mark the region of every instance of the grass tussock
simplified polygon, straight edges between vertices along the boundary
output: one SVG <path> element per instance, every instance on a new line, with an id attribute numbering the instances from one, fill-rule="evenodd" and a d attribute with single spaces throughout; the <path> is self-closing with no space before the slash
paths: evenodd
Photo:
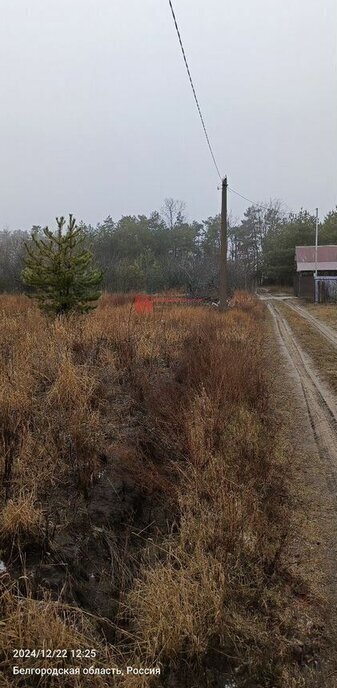
<path id="1" fill-rule="evenodd" d="M 137 314 L 129 297 L 124 301 L 105 294 L 97 310 L 85 317 L 50 320 L 23 299 L 0 298 L 0 346 L 3 363 L 0 382 L 2 524 L 0 542 L 8 559 L 9 575 L 4 581 L 0 635 L 3 673 L 10 688 L 22 685 L 11 673 L 12 647 L 98 647 L 100 660 L 114 666 L 162 666 L 162 677 L 121 676 L 120 686 L 214 686 L 231 679 L 236 687 L 297 688 L 306 685 L 301 677 L 301 660 L 311 611 L 310 598 L 304 585 L 286 571 L 283 556 L 289 529 L 289 504 L 285 477 L 289 466 L 280 430 L 270 413 L 268 369 L 264 344 L 264 306 L 248 294 L 237 293 L 225 314 L 210 309 L 155 306 L 153 313 Z M 11 578 L 22 574 L 26 583 L 16 588 Z M 64 679 L 55 677 L 42 685 L 59 686 Z M 35 543 L 34 556 L 30 561 L 28 543 Z M 62 588 L 48 588 L 56 577 Z M 95 677 L 95 685 L 104 686 L 105 679 Z M 40 555 L 36 543 L 43 529 Z M 85 558 L 85 572 L 79 562 Z M 25 557 L 20 549 L 25 541 Z"/>
<path id="2" fill-rule="evenodd" d="M 34 537 L 38 538 L 41 531 L 43 517 L 41 509 L 37 504 L 33 495 L 21 495 L 15 500 L 10 499 L 6 503 L 0 513 L 0 536 L 3 540 L 8 541 L 15 542 L 23 538 L 27 538 L 31 542 Z"/>

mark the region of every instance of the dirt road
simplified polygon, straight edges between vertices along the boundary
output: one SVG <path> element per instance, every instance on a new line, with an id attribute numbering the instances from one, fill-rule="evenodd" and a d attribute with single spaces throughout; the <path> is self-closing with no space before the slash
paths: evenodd
<path id="1" fill-rule="evenodd" d="M 293 476 L 292 492 L 294 501 L 297 505 L 300 520 L 294 544 L 294 560 L 298 560 L 299 572 L 303 571 L 323 599 L 327 600 L 326 626 L 331 644 L 335 645 L 337 641 L 337 399 L 320 378 L 319 372 L 297 341 L 287 321 L 283 316 L 276 299 L 269 300 L 268 307 L 272 315 L 280 347 L 284 355 L 285 367 L 284 389 L 279 393 L 284 394 L 284 403 L 288 405 L 289 431 L 292 437 L 292 444 L 297 446 Z M 314 685 L 320 688 L 337 688 L 337 670 L 336 653 L 328 649 L 324 660 L 317 673 L 317 681 Z"/>
<path id="2" fill-rule="evenodd" d="M 278 334 L 280 338 L 283 350 L 295 370 L 298 377 L 306 404 L 312 429 L 320 452 L 325 456 L 330 475 L 329 479 L 334 485 L 337 498 L 337 402 L 331 391 L 327 388 L 314 370 L 310 359 L 297 342 L 286 320 L 281 314 L 276 304 L 269 303 L 268 307 L 273 316 Z"/>
<path id="3" fill-rule="evenodd" d="M 271 302 L 267 305 L 273 316 L 283 350 L 297 375 L 305 401 L 311 425 L 320 454 L 326 458 L 330 484 L 334 486 L 337 499 L 337 401 L 335 397 L 318 376 L 309 357 L 298 344 L 287 321 L 280 312 L 276 304 Z"/>

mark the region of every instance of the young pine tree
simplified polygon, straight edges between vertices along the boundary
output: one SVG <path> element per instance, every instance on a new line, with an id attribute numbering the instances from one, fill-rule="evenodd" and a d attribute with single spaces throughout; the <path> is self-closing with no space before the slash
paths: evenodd
<path id="1" fill-rule="evenodd" d="M 95 307 L 94 303 L 99 297 L 103 273 L 92 266 L 92 254 L 83 247 L 84 236 L 82 228 L 77 226 L 75 218 L 70 213 L 68 224 L 64 232 L 66 222 L 64 217 L 56 218 L 58 230 L 54 233 L 46 227 L 42 230 L 44 237 L 40 238 L 33 232 L 32 236 L 32 245 L 26 244 L 26 250 L 25 267 L 22 273 L 22 281 L 34 290 L 30 295 L 38 299 L 41 308 L 47 311 L 58 315 L 73 312 L 85 312 Z"/>

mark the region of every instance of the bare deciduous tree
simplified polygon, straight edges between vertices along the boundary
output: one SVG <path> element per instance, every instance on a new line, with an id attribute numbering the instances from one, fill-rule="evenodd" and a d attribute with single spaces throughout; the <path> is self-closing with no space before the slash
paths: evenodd
<path id="1" fill-rule="evenodd" d="M 185 221 L 185 217 L 184 213 L 186 209 L 186 204 L 182 201 L 171 198 L 166 198 L 162 207 L 161 212 L 163 218 L 168 229 L 172 230 L 179 224 L 183 223 Z"/>

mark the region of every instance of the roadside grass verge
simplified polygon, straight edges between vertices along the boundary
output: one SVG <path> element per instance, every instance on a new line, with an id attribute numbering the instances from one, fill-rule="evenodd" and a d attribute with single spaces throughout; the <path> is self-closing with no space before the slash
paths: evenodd
<path id="1" fill-rule="evenodd" d="M 333 328 L 337 328 L 337 304 L 315 304 L 304 302 L 306 303 L 301 304 L 314 316 L 320 319 L 327 324 Z"/>
<path id="2" fill-rule="evenodd" d="M 277 305 L 282 314 L 289 323 L 294 333 L 305 350 L 310 355 L 323 379 L 327 382 L 334 391 L 337 392 L 337 350 L 318 332 L 316 328 L 303 318 L 285 305 L 281 303 Z M 314 315 L 317 311 L 312 311 Z"/>

